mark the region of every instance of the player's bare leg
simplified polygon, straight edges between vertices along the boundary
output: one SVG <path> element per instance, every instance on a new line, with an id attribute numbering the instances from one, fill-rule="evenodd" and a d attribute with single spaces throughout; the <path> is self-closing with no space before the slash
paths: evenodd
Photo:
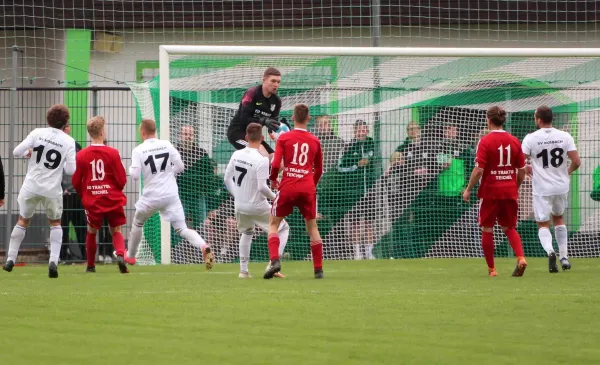
<path id="1" fill-rule="evenodd" d="M 563 216 L 554 216 L 552 217 L 555 230 L 555 236 L 559 249 L 560 260 L 563 271 L 571 269 L 571 264 L 568 259 L 567 229 L 567 228 L 564 222 Z"/>
<path id="2" fill-rule="evenodd" d="M 18 221 L 13 230 L 11 234 L 10 239 L 9 250 L 7 255 L 7 259 L 3 267 L 4 271 L 10 272 L 12 271 L 17 258 L 19 249 L 22 242 L 25 236 L 28 227 L 30 223 L 30 219 L 23 218 L 22 216 L 18 216 Z"/>
<path id="3" fill-rule="evenodd" d="M 316 219 L 308 219 L 305 220 L 307 232 L 308 232 L 310 240 L 310 245 L 313 261 L 314 271 L 314 275 L 315 279 L 324 279 L 322 266 L 323 256 L 323 248 L 322 241 L 318 227 Z"/>
<path id="4" fill-rule="evenodd" d="M 556 254 L 553 248 L 552 243 L 552 236 L 550 230 L 550 223 L 548 220 L 543 222 L 537 222 L 538 228 L 538 235 L 542 246 L 546 252 L 548 256 L 548 267 L 550 273 L 558 273 L 557 259 Z"/>
<path id="5" fill-rule="evenodd" d="M 497 276 L 497 272 L 495 268 L 494 259 L 494 249 L 495 249 L 493 233 L 493 227 L 482 227 L 482 248 L 484 255 L 488 268 L 488 274 L 491 278 Z"/>
<path id="6" fill-rule="evenodd" d="M 524 253 L 520 236 L 514 227 L 501 227 L 507 238 L 517 258 L 517 264 L 513 272 L 512 276 L 519 277 L 523 275 L 527 267 L 527 263 L 524 256 Z"/>
<path id="7" fill-rule="evenodd" d="M 279 252 L 280 241 L 279 232 L 279 228 L 284 218 L 280 217 L 271 216 L 269 221 L 268 242 L 268 247 L 270 259 L 270 263 L 265 272 L 263 276 L 264 279 L 269 279 L 273 278 L 275 274 L 281 271 L 281 266 Z"/>
<path id="8" fill-rule="evenodd" d="M 211 249 L 198 233 L 194 230 L 188 228 L 185 221 L 179 221 L 175 222 L 170 222 L 175 230 L 182 238 L 187 240 L 191 244 L 195 247 L 201 250 L 206 269 L 211 270 L 214 265 L 214 254 Z"/>
<path id="9" fill-rule="evenodd" d="M 50 230 L 50 247 L 49 270 L 49 278 L 58 278 L 58 272 L 57 267 L 61 249 L 62 243 L 62 237 L 63 233 L 61 225 L 61 219 L 56 220 L 49 220 Z"/>

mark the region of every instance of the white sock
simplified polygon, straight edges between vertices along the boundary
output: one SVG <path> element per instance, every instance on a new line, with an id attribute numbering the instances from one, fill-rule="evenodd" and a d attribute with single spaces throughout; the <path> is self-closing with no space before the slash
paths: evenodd
<path id="1" fill-rule="evenodd" d="M 281 257 L 282 256 L 288 240 L 290 232 L 290 228 L 288 223 L 284 220 L 280 225 L 278 234 L 280 239 L 279 252 L 279 256 Z"/>
<path id="2" fill-rule="evenodd" d="M 130 258 L 135 258 L 137 254 L 140 243 L 142 238 L 143 228 L 142 226 L 138 226 L 135 221 L 132 225 L 130 233 L 128 242 L 127 257 Z"/>
<path id="3" fill-rule="evenodd" d="M 361 260 L 362 258 L 361 245 L 359 244 L 355 244 L 355 260 Z"/>
<path id="4" fill-rule="evenodd" d="M 548 256 L 552 253 L 554 253 L 554 251 L 552 243 L 552 237 L 551 233 L 549 229 L 544 227 L 539 229 L 538 234 L 541 244 Z"/>
<path id="5" fill-rule="evenodd" d="M 56 264 L 58 264 L 62 243 L 62 239 L 63 233 L 61 226 L 51 226 L 50 229 L 50 256 L 49 263 L 53 262 Z"/>
<path id="6" fill-rule="evenodd" d="M 373 244 L 369 244 L 368 246 L 367 244 L 366 251 L 367 251 L 366 253 L 367 259 L 374 259 L 372 251 L 374 246 Z"/>
<path id="7" fill-rule="evenodd" d="M 252 233 L 248 234 L 243 233 L 245 234 L 241 234 L 239 245 L 240 268 L 240 272 L 248 272 L 248 267 L 251 248 L 252 238 Z"/>
<path id="8" fill-rule="evenodd" d="M 26 232 L 26 228 L 19 225 L 15 225 L 11 234 L 10 239 L 9 251 L 8 252 L 7 259 L 16 263 L 16 260 L 20 246 L 25 236 Z"/>
<path id="9" fill-rule="evenodd" d="M 560 258 L 568 258 L 567 232 L 567 228 L 564 224 L 559 226 L 555 226 L 555 237 L 559 248 Z"/>
<path id="10" fill-rule="evenodd" d="M 193 246 L 197 248 L 202 249 L 206 247 L 206 243 L 198 233 L 194 230 L 187 228 L 180 231 L 180 236 L 185 239 L 189 241 Z"/>

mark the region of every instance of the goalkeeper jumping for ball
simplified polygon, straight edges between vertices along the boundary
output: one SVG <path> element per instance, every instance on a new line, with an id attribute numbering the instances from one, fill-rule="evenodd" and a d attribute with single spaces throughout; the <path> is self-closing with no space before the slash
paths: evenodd
<path id="1" fill-rule="evenodd" d="M 276 95 L 281 81 L 281 75 L 280 71 L 273 67 L 268 67 L 263 74 L 262 84 L 251 88 L 246 91 L 240 103 L 239 108 L 232 120 L 228 128 L 227 135 L 229 141 L 238 151 L 245 148 L 249 145 L 245 138 L 248 125 L 252 123 L 258 123 L 263 126 L 267 127 L 270 133 L 278 130 L 281 124 L 278 120 L 281 107 L 281 99 Z M 268 155 L 272 158 L 274 151 L 264 140 L 259 150 L 264 155 Z"/>

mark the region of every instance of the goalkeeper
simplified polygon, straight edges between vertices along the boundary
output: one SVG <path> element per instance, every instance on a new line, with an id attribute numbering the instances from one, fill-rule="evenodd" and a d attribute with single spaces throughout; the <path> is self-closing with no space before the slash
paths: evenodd
<path id="1" fill-rule="evenodd" d="M 276 68 L 270 67 L 265 70 L 263 75 L 262 84 L 251 88 L 246 91 L 242 99 L 238 110 L 234 116 L 228 128 L 227 135 L 229 142 L 238 150 L 248 147 L 248 143 L 245 139 L 247 126 L 251 123 L 258 123 L 266 127 L 271 131 L 275 131 L 279 129 L 280 123 L 278 119 L 281 106 L 281 99 L 277 96 L 277 92 L 281 79 L 281 73 Z M 259 150 L 264 155 L 268 155 L 271 159 L 274 151 L 264 140 Z"/>

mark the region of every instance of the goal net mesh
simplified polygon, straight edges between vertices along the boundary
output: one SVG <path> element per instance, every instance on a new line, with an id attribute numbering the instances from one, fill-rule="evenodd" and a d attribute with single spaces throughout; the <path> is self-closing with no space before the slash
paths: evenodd
<path id="1" fill-rule="evenodd" d="M 318 224 L 323 239 L 325 259 L 350 259 L 439 257 L 481 257 L 480 232 L 477 226 L 478 201 L 463 202 L 461 195 L 472 169 L 477 143 L 486 132 L 485 112 L 490 105 L 500 105 L 508 111 L 506 129 L 520 139 L 536 129 L 533 116 L 535 108 L 545 103 L 555 112 L 555 127 L 568 131 L 575 137 L 583 165 L 572 177 L 566 220 L 569 231 L 570 256 L 589 257 L 600 255 L 600 108 L 600 58 L 486 58 L 315 56 L 243 56 L 188 55 L 170 57 L 170 100 L 169 135 L 160 137 L 170 139 L 182 154 L 187 169 L 178 178 L 180 195 L 189 227 L 197 230 L 215 250 L 217 262 L 235 262 L 238 258 L 238 237 L 232 201 L 221 179 L 233 149 L 227 139 L 226 131 L 245 90 L 259 84 L 265 67 L 276 66 L 283 75 L 278 93 L 282 100 L 281 117 L 289 117 L 295 103 L 309 104 L 312 118 L 308 128 L 321 139 L 324 152 L 325 173 L 318 187 Z M 543 256 L 532 208 L 531 181 L 528 177 L 521 188 L 518 230 L 522 237 L 526 256 Z M 309 242 L 301 215 L 297 211 L 286 219 L 292 228 L 283 259 L 310 260 Z M 131 85 L 142 117 L 155 118 L 159 124 L 159 77 L 148 83 Z M 160 262 L 161 244 L 160 220 L 156 215 L 144 228 L 144 242 L 138 258 L 145 263 Z M 171 231 L 171 263 L 201 263 L 201 253 Z M 268 261 L 266 233 L 256 227 L 250 260 Z M 499 229 L 495 235 L 498 256 L 512 256 L 509 246 Z M 358 119 L 367 124 L 368 136 L 364 140 L 355 125 Z M 265 140 L 276 145 L 265 132 Z"/>

